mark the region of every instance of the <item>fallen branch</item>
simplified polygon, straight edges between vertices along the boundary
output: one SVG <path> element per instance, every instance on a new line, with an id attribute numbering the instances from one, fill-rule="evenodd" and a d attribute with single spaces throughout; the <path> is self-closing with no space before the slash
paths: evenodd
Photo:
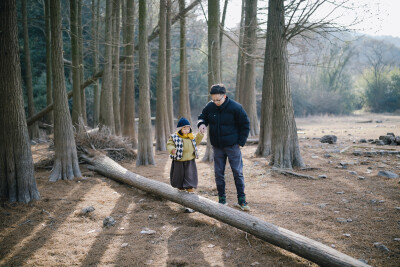
<path id="1" fill-rule="evenodd" d="M 282 169 L 274 167 L 272 167 L 271 171 L 277 172 L 281 174 L 288 175 L 290 175 L 302 178 L 311 179 L 315 180 L 316 179 L 312 176 L 300 174 L 292 171 Z"/>
<path id="2" fill-rule="evenodd" d="M 104 155 L 91 151 L 90 154 L 79 154 L 90 165 L 89 168 L 107 177 L 161 197 L 190 208 L 251 234 L 260 239 L 282 248 L 323 266 L 370 266 L 319 242 L 313 240 L 288 230 L 264 221 L 241 211 L 229 207 L 195 194 L 189 194 L 173 188 L 169 185 L 158 181 L 152 180 L 131 172 Z"/>

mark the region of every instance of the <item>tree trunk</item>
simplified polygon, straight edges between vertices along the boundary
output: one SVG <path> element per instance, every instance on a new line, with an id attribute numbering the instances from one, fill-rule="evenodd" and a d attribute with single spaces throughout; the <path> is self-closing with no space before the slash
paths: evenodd
<path id="1" fill-rule="evenodd" d="M 179 110 L 179 117 L 187 117 L 191 122 L 191 115 L 189 95 L 188 80 L 187 66 L 186 51 L 186 17 L 182 16 L 180 20 L 180 87 Z M 181 13 L 185 8 L 185 0 L 179 0 L 179 12 Z"/>
<path id="2" fill-rule="evenodd" d="M 135 5 L 134 0 L 127 0 L 127 13 L 126 30 L 127 36 L 126 41 L 126 45 L 125 49 L 127 58 L 126 63 L 126 79 L 125 102 L 125 109 L 124 120 L 123 135 L 130 138 L 133 148 L 137 148 L 136 126 L 135 121 L 135 95 L 134 72 L 134 35 Z"/>
<path id="3" fill-rule="evenodd" d="M 35 113 L 35 109 L 33 92 L 31 62 L 30 55 L 29 38 L 27 18 L 27 7 L 26 0 L 22 0 L 22 6 L 23 26 L 24 46 L 25 64 L 26 66 L 25 83 L 27 91 L 28 106 L 28 110 L 29 116 L 33 116 Z M 29 128 L 29 135 L 32 140 L 39 138 L 39 130 L 38 123 L 33 123 Z"/>
<path id="4" fill-rule="evenodd" d="M 248 0 L 246 5 L 245 12 L 245 34 L 244 43 L 243 47 L 246 54 L 244 57 L 245 58 L 244 63 L 245 70 L 244 79 L 244 83 L 241 89 L 243 94 L 243 106 L 247 113 L 249 118 L 250 124 L 250 136 L 254 136 L 259 134 L 259 123 L 258 119 L 256 106 L 255 83 L 255 73 L 256 61 L 254 57 L 256 52 L 257 40 L 256 30 L 257 32 L 257 0 Z"/>
<path id="5" fill-rule="evenodd" d="M 219 38 L 220 44 L 219 42 L 220 47 L 220 51 L 222 51 L 222 46 L 223 38 L 224 34 L 223 34 L 225 29 L 224 28 L 226 16 L 227 7 L 228 5 L 228 0 L 225 0 L 224 3 L 222 16 L 221 21 L 220 34 Z M 222 55 L 220 58 L 220 66 L 221 80 L 223 80 L 223 68 Z"/>
<path id="6" fill-rule="evenodd" d="M 79 64 L 80 82 L 81 82 L 85 80 L 84 75 L 83 48 L 84 50 L 83 43 L 83 37 L 82 30 L 83 32 L 82 17 L 82 1 L 84 0 L 77 0 L 78 7 L 77 18 L 78 27 L 77 25 L 78 32 L 79 58 Z M 82 118 L 85 125 L 87 125 L 86 99 L 85 90 L 81 90 L 80 92 L 81 98 L 80 96 Z"/>
<path id="7" fill-rule="evenodd" d="M 259 142 L 255 153 L 257 157 L 258 156 L 265 157 L 271 154 L 272 123 L 273 99 L 273 88 L 272 75 L 273 71 L 272 64 L 272 43 L 273 41 L 271 31 L 267 31 L 264 64 L 263 80 L 262 91 L 262 95 L 261 112 L 260 125 Z M 268 13 L 267 29 L 272 27 L 272 13 Z"/>
<path id="8" fill-rule="evenodd" d="M 244 26 L 244 22 L 245 0 L 242 0 L 241 15 L 241 17 L 239 27 L 240 27 L 239 32 L 239 40 L 238 55 L 237 64 L 236 83 L 235 100 L 240 103 L 241 101 L 240 97 L 241 91 L 240 93 L 241 85 L 241 78 L 242 70 L 243 52 L 242 50 L 243 44 Z"/>
<path id="9" fill-rule="evenodd" d="M 119 90 L 119 71 L 120 63 L 119 65 L 120 51 L 120 0 L 113 0 L 113 69 L 112 67 L 113 73 L 113 107 L 115 127 L 115 131 L 116 135 L 121 135 L 120 107 Z"/>
<path id="10" fill-rule="evenodd" d="M 171 133 L 174 132 L 175 128 L 174 115 L 174 109 L 173 94 L 172 85 L 171 62 L 171 48 L 172 50 L 171 43 L 171 14 L 172 4 L 171 0 L 167 0 L 167 6 L 166 29 L 166 89 L 167 99 L 168 119 Z"/>
<path id="11" fill-rule="evenodd" d="M 176 189 L 167 184 L 140 176 L 124 168 L 106 156 L 97 154 L 89 156 L 81 155 L 91 165 L 89 168 L 103 175 L 112 179 L 129 185 L 149 193 L 159 196 L 176 203 L 183 205 L 241 230 L 249 233 L 262 240 L 284 249 L 316 263 L 322 266 L 370 266 L 328 246 L 296 233 L 264 221 L 244 212 L 222 205 L 207 198 L 194 194 L 189 194 Z"/>
<path id="12" fill-rule="evenodd" d="M 208 0 L 208 56 L 208 90 L 210 90 L 212 85 L 216 84 L 221 83 L 220 62 L 220 56 L 219 33 L 219 26 L 220 6 L 219 1 Z M 207 147 L 202 161 L 213 162 L 213 153 L 209 136 L 207 133 Z"/>
<path id="13" fill-rule="evenodd" d="M 266 31 L 271 31 L 272 45 L 272 66 L 274 66 L 272 79 L 273 87 L 272 144 L 272 156 L 271 161 L 274 166 L 280 168 L 291 168 L 297 166 L 304 166 L 302 158 L 300 154 L 297 132 L 291 96 L 291 90 L 289 80 L 289 67 L 287 53 L 287 41 L 284 35 L 285 26 L 284 17 L 284 5 L 283 0 L 279 1 L 269 0 L 268 12 L 271 12 L 271 27 Z"/>
<path id="14" fill-rule="evenodd" d="M 126 64 L 126 60 L 120 64 L 121 66 L 121 85 L 120 102 L 119 109 L 120 117 L 121 131 L 124 136 L 124 125 L 126 94 Z M 121 46 L 123 47 L 123 53 L 122 57 L 126 57 L 127 56 L 126 52 L 127 38 L 126 19 L 127 15 L 127 4 L 126 0 L 122 0 L 121 2 L 121 6 L 122 14 L 121 13 L 122 21 L 122 37 L 123 37 Z"/>
<path id="15" fill-rule="evenodd" d="M 91 24 L 92 28 L 91 30 L 92 34 L 92 42 L 93 62 L 93 73 L 97 73 L 98 71 L 98 40 L 99 18 L 99 0 L 92 0 L 92 22 L 91 20 L 92 26 Z M 99 122 L 100 102 L 100 93 L 99 84 L 97 80 L 94 82 L 93 95 L 94 99 L 93 114 L 93 126 L 96 127 Z"/>
<path id="16" fill-rule="evenodd" d="M 80 71 L 79 62 L 80 64 L 79 55 L 79 51 L 78 28 L 78 7 L 77 2 L 80 0 L 70 0 L 70 17 L 71 39 L 71 45 L 72 63 L 71 67 L 72 69 L 72 85 L 73 89 L 72 90 L 76 97 L 73 98 L 72 113 L 72 121 L 74 126 L 78 129 L 80 121 L 80 119 L 82 116 L 81 92 L 80 87 Z"/>
<path id="17" fill-rule="evenodd" d="M 160 30 L 159 41 L 158 67 L 157 80 L 157 86 L 156 117 L 156 151 L 166 151 L 166 145 L 170 132 L 168 113 L 167 107 L 166 86 L 166 0 L 160 0 L 159 25 Z"/>
<path id="18" fill-rule="evenodd" d="M 136 166 L 155 164 L 154 159 L 154 155 L 152 141 L 151 117 L 150 108 L 150 95 L 149 78 L 148 55 L 148 51 L 147 44 L 148 46 L 147 33 L 147 4 L 145 0 L 139 0 L 139 89 L 139 122 L 138 143 L 137 159 Z"/>
<path id="19" fill-rule="evenodd" d="M 53 110 L 53 104 L 50 104 L 45 108 L 27 120 L 28 126 L 30 125 Z M 103 77 L 103 82 L 102 87 L 104 84 L 104 69 L 103 69 L 92 76 L 81 84 L 81 90 L 83 90 L 87 87 L 89 86 L 100 78 Z M 200 0 L 195 0 L 185 9 L 183 13 L 180 13 L 175 16 L 172 20 L 171 24 L 173 25 L 175 23 L 179 20 L 180 16 L 184 16 L 186 14 L 191 10 L 198 4 L 200 3 Z M 158 36 L 159 32 L 157 28 L 159 27 L 157 26 L 148 37 L 147 40 L 149 42 L 153 40 Z M 69 93 L 68 94 L 68 98 L 71 98 L 73 94 L 71 92 Z M 124 58 L 121 58 L 120 62 L 122 62 L 126 60 L 125 56 Z M 138 51 L 138 45 L 133 48 Z"/>
<path id="20" fill-rule="evenodd" d="M 52 70 L 54 86 L 54 137 L 55 157 L 53 169 L 49 181 L 56 181 L 60 179 L 66 179 L 71 180 L 75 177 L 82 177 L 79 167 L 74 136 L 71 117 L 69 111 L 65 83 L 63 59 L 63 47 L 61 27 L 61 11 L 60 2 L 56 1 L 50 1 L 51 34 L 52 54 Z"/>
<path id="21" fill-rule="evenodd" d="M 18 32 L 16 2 L 15 0 L 10 0 L 6 1 L 0 1 L 0 28 L 1 29 L 0 40 L 0 129 L 0 200 L 7 200 L 10 202 L 17 202 L 27 203 L 40 197 L 36 184 L 34 173 L 34 169 L 29 137 L 28 128 L 26 124 L 21 79 L 21 74 L 18 39 Z"/>
<path id="22" fill-rule="evenodd" d="M 47 105 L 49 105 L 53 103 L 53 91 L 52 82 L 51 75 L 52 77 L 51 70 L 51 40 L 50 19 L 50 0 L 46 0 L 44 1 L 45 5 L 45 21 L 46 43 L 46 95 Z M 49 125 L 53 125 L 53 112 L 49 112 L 47 115 L 46 120 Z"/>
<path id="23" fill-rule="evenodd" d="M 115 128 L 113 106 L 113 98 L 112 75 L 112 18 L 112 6 L 113 0 L 106 0 L 106 10 L 105 33 L 105 45 L 104 72 L 103 76 L 102 85 L 100 105 L 100 115 L 99 117 L 100 127 L 108 127 L 113 135 L 115 132 Z"/>

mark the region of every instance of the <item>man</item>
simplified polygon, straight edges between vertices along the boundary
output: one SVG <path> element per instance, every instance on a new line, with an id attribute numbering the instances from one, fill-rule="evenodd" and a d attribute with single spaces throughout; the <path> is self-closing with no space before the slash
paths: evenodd
<path id="1" fill-rule="evenodd" d="M 226 94 L 226 90 L 223 84 L 216 84 L 211 87 L 210 93 L 212 100 L 207 104 L 198 117 L 198 126 L 200 133 L 204 133 L 208 125 L 210 128 L 210 140 L 213 147 L 214 155 L 214 166 L 215 178 L 219 199 L 219 203 L 226 204 L 225 183 L 224 173 L 225 173 L 226 160 L 228 157 L 233 174 L 237 192 L 238 204 L 242 210 L 249 211 L 250 209 L 246 201 L 246 197 L 244 192 L 245 186 L 243 174 L 243 165 L 241 151 L 239 146 L 244 147 L 249 133 L 249 120 L 245 111 L 241 105 L 233 100 L 228 98 Z"/>

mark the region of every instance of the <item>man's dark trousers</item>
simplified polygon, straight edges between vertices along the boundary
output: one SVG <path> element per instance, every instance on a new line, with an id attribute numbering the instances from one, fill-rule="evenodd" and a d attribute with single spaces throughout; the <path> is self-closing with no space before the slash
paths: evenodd
<path id="1" fill-rule="evenodd" d="M 224 175 L 226 163 L 227 158 L 228 158 L 233 174 L 236 188 L 237 192 L 237 197 L 246 197 L 244 192 L 245 186 L 243 174 L 243 166 L 242 157 L 239 145 L 234 145 L 227 147 L 223 148 L 213 147 L 214 155 L 214 167 L 215 177 L 217 188 L 218 194 L 220 197 L 223 196 L 225 197 L 225 180 Z"/>

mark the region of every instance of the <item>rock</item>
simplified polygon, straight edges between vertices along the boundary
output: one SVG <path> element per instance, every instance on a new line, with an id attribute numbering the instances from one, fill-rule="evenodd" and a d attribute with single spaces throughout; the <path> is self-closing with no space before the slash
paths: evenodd
<path id="1" fill-rule="evenodd" d="M 342 191 L 338 192 L 335 193 L 337 194 L 344 194 L 344 192 Z"/>
<path id="2" fill-rule="evenodd" d="M 400 145 L 400 136 L 396 136 L 395 139 L 395 143 L 398 145 Z"/>
<path id="3" fill-rule="evenodd" d="M 322 143 L 324 143 L 335 144 L 337 140 L 337 137 L 334 135 L 326 135 L 324 136 L 320 139 L 321 144 Z"/>
<path id="4" fill-rule="evenodd" d="M 351 235 L 352 234 L 347 233 L 343 234 L 345 237 L 351 237 Z"/>
<path id="5" fill-rule="evenodd" d="M 353 175 L 357 175 L 358 173 L 355 171 L 348 171 L 349 174 Z"/>
<path id="6" fill-rule="evenodd" d="M 365 180 L 365 177 L 363 176 L 358 176 L 358 179 L 361 180 Z"/>
<path id="7" fill-rule="evenodd" d="M 372 245 L 375 245 L 373 246 L 384 252 L 390 252 L 390 251 L 386 246 L 379 242 L 376 242 Z"/>
<path id="8" fill-rule="evenodd" d="M 347 219 L 343 218 L 336 218 L 336 221 L 342 223 L 346 223 L 347 221 Z"/>
<path id="9" fill-rule="evenodd" d="M 325 208 L 327 204 L 328 203 L 322 203 L 318 205 L 320 209 L 321 208 Z"/>
<path id="10" fill-rule="evenodd" d="M 190 209 L 192 208 L 185 207 L 184 213 L 193 213 L 196 211 L 192 209 Z"/>
<path id="11" fill-rule="evenodd" d="M 127 247 L 128 245 L 128 243 L 123 243 L 121 246 L 121 248 Z"/>
<path id="12" fill-rule="evenodd" d="M 157 231 L 146 228 L 143 228 L 143 230 L 139 233 L 144 234 L 151 235 L 157 233 L 155 232 Z"/>
<path id="13" fill-rule="evenodd" d="M 374 122 L 379 123 L 383 123 L 383 121 L 381 120 L 377 120 Z"/>
<path id="14" fill-rule="evenodd" d="M 385 135 L 390 136 L 396 137 L 395 136 L 395 134 L 393 133 L 388 133 Z"/>
<path id="15" fill-rule="evenodd" d="M 361 139 L 360 138 L 359 143 L 367 143 L 367 140 L 365 139 Z"/>
<path id="16" fill-rule="evenodd" d="M 377 140 L 376 143 L 376 145 L 381 146 L 385 145 L 384 141 L 380 140 Z"/>
<path id="17" fill-rule="evenodd" d="M 106 217 L 103 221 L 103 226 L 105 227 L 109 227 L 114 226 L 116 222 L 114 218 L 110 216 Z"/>
<path id="18" fill-rule="evenodd" d="M 322 175 L 318 175 L 318 178 L 322 179 L 326 179 L 327 177 L 327 175 L 323 174 Z"/>
<path id="19" fill-rule="evenodd" d="M 354 156 L 361 156 L 362 154 L 363 153 L 359 150 L 354 150 L 353 153 Z"/>
<path id="20" fill-rule="evenodd" d="M 328 158 L 329 158 L 333 156 L 327 153 L 323 155 L 325 156 L 323 157 Z"/>
<path id="21" fill-rule="evenodd" d="M 397 174 L 390 171 L 379 171 L 378 173 L 378 177 L 379 176 L 387 177 L 393 179 L 393 178 L 397 178 L 400 176 L 398 175 Z"/>
<path id="22" fill-rule="evenodd" d="M 84 215 L 88 213 L 92 212 L 96 209 L 92 206 L 89 206 L 84 208 L 80 211 L 80 215 Z"/>

